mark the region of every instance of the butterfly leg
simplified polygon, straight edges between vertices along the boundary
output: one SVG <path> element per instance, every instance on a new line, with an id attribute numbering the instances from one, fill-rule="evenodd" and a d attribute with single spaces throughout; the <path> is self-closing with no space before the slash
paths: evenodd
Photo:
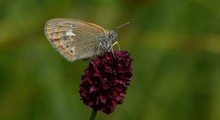
<path id="1" fill-rule="evenodd" d="M 115 42 L 110 46 L 113 47 L 117 44 L 118 49 L 120 52 L 120 47 L 118 41 Z"/>
<path id="2" fill-rule="evenodd" d="M 110 47 L 111 47 L 111 51 L 115 59 L 117 60 L 117 59 L 114 53 L 113 47 L 117 44 L 118 49 L 120 52 L 120 47 L 118 41 L 114 42 Z"/>
<path id="3" fill-rule="evenodd" d="M 113 46 L 111 46 L 111 51 L 114 58 L 117 59 L 114 53 Z"/>

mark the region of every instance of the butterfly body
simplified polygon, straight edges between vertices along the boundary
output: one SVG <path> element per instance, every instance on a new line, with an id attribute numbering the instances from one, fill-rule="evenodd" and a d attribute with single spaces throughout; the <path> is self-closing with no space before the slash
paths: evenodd
<path id="1" fill-rule="evenodd" d="M 87 59 L 98 55 L 102 52 L 108 51 L 112 44 L 116 41 L 118 37 L 118 33 L 114 31 L 109 31 L 99 26 L 92 23 L 87 22 L 75 19 L 61 18 L 57 18 L 48 21 L 45 26 L 45 33 L 47 37 L 47 38 L 53 46 L 59 53 L 67 59 L 67 60 L 72 61 L 83 59 Z"/>

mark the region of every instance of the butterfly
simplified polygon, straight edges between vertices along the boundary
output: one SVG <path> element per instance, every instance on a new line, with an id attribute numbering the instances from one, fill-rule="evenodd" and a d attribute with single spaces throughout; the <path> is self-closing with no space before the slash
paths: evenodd
<path id="1" fill-rule="evenodd" d="M 50 20 L 46 22 L 45 27 L 45 31 L 44 29 L 47 38 L 55 49 L 65 58 L 70 61 L 74 61 L 79 60 L 92 58 L 92 57 L 100 55 L 100 53 L 107 51 L 111 48 L 113 44 L 117 43 L 117 41 L 119 34 L 114 30 L 107 30 L 95 24 L 76 19 L 62 18 L 56 18 Z"/>

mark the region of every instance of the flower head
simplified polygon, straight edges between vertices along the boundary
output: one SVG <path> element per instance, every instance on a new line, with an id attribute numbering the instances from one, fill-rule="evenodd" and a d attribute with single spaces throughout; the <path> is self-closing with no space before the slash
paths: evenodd
<path id="1" fill-rule="evenodd" d="M 132 70 L 132 65 L 131 67 L 132 59 L 130 58 L 130 54 L 126 51 L 119 51 L 115 52 L 106 52 L 103 56 L 99 56 L 94 60 L 91 61 L 89 65 L 85 71 L 85 75 L 82 76 L 82 82 L 80 85 L 80 95 L 83 102 L 85 104 L 97 111 L 101 109 L 104 113 L 108 114 L 113 112 L 116 105 L 118 104 L 122 104 L 125 95 L 129 85 L 130 85 L 130 81 L 133 75 Z"/>

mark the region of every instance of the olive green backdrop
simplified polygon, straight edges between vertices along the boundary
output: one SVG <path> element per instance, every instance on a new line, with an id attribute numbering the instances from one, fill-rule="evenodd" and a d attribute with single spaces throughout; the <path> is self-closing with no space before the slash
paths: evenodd
<path id="1" fill-rule="evenodd" d="M 88 63 L 84 61 L 68 62 L 54 49 L 44 35 L 44 26 L 47 20 L 54 18 L 73 18 L 88 21 L 102 26 L 108 29 L 113 29 L 126 22 L 131 21 L 132 24 L 120 30 L 120 34 L 119 43 L 122 50 L 128 50 L 131 54 L 133 59 L 134 77 L 129 88 L 123 104 L 117 106 L 115 112 L 109 115 L 99 112 L 96 120 L 220 120 L 220 11 L 220 0 L 109 0 L 5 0 L 1 0 L 0 3 L 0 120 L 88 120 L 91 112 L 90 108 L 82 104 L 79 95 L 79 86 L 81 76 Z"/>

